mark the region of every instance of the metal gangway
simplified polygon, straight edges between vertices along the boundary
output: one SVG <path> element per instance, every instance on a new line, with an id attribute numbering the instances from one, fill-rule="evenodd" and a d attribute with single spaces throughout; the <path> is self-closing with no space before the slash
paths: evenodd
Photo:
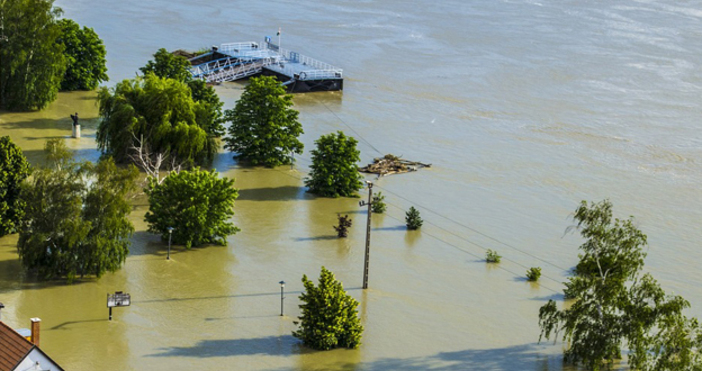
<path id="1" fill-rule="evenodd" d="M 221 44 L 219 48 L 213 48 L 213 52 L 193 58 L 191 62 L 210 55 L 224 56 L 205 63 L 194 65 L 190 71 L 194 78 L 204 80 L 210 83 L 216 83 L 228 81 L 234 81 L 263 72 L 264 68 L 288 78 L 284 85 L 297 81 L 343 79 L 343 70 L 328 64 L 292 51 L 278 47 L 268 39 L 262 44 L 251 42 L 229 43 Z"/>

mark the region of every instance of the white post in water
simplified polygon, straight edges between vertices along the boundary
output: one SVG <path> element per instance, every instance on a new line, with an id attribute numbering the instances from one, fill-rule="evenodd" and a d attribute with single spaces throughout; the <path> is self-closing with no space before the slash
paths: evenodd
<path id="1" fill-rule="evenodd" d="M 73 127 L 72 134 L 73 138 L 80 138 L 81 136 L 80 129 L 80 125 L 78 122 L 78 114 L 76 111 L 75 115 L 70 115 L 70 116 L 73 121 Z"/>

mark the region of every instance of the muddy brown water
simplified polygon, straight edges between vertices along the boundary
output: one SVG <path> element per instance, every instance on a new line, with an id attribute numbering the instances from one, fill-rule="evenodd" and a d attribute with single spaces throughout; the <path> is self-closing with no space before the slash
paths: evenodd
<path id="1" fill-rule="evenodd" d="M 612 199 L 618 217 L 636 216 L 638 226 L 648 235 L 650 246 L 646 266 L 669 292 L 684 295 L 692 304 L 689 314 L 702 318 L 700 228 L 702 191 L 701 90 L 699 29 L 702 13 L 691 4 L 668 1 L 623 1 L 605 4 L 553 1 L 450 1 L 429 3 L 417 1 L 246 2 L 122 1 L 58 1 L 66 16 L 94 28 L 106 42 L 110 85 L 132 76 L 158 47 L 195 49 L 225 42 L 258 40 L 283 28 L 283 46 L 345 68 L 345 92 L 296 95 L 294 101 L 304 127 L 305 151 L 294 168 L 242 168 L 223 150 L 213 164 L 225 176 L 234 177 L 240 192 L 234 222 L 242 231 L 228 239 L 228 246 L 186 250 L 174 245 L 171 261 L 166 261 L 166 245 L 145 230 L 146 199 L 137 199 L 132 217 L 136 230 L 124 269 L 99 279 L 72 284 L 38 282 L 21 271 L 16 252 L 16 235 L 0 238 L 0 301 L 6 305 L 2 319 L 14 327 L 29 327 L 29 317 L 42 317 L 42 348 L 68 370 L 119 369 L 404 370 L 562 370 L 561 343 L 538 343 L 537 309 L 549 298 L 561 299 L 560 284 L 577 261 L 578 236 L 563 233 L 579 200 Z M 433 164 L 431 169 L 379 179 L 376 188 L 387 196 L 388 214 L 374 216 L 369 290 L 361 290 L 366 215 L 356 199 L 321 199 L 306 193 L 302 179 L 308 171 L 314 139 L 338 129 L 358 138 L 364 164 L 386 152 Z M 313 352 L 302 348 L 292 336 L 303 274 L 316 278 L 322 265 L 332 270 L 357 300 L 365 331 L 360 349 Z M 41 113 L 0 113 L 0 135 L 10 135 L 35 165 L 43 161 L 41 149 L 46 138 L 62 137 L 79 158 L 95 160 L 99 157 L 94 140 L 97 115 L 94 93 L 67 93 Z M 106 293 L 121 290 L 132 294 L 132 306 L 114 310 L 114 321 L 107 321 Z M 419 209 L 426 223 L 419 232 L 406 232 L 403 213 L 412 205 Z M 336 213 L 349 213 L 354 222 L 348 239 L 333 238 Z M 216 87 L 227 108 L 233 107 L 244 85 L 234 82 Z M 78 110 L 82 119 L 83 139 L 70 139 L 70 114 Z M 489 247 L 505 257 L 498 267 L 487 267 L 482 258 Z M 541 283 L 532 285 L 523 279 L 527 267 L 543 267 Z M 286 280 L 285 316 L 281 317 L 279 280 Z"/>

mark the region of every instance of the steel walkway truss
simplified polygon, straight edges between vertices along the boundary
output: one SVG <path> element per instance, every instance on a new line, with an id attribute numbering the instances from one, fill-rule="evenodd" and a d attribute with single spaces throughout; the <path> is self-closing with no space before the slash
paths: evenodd
<path id="1" fill-rule="evenodd" d="M 209 83 L 214 83 L 228 81 L 233 81 L 254 75 L 260 73 L 265 66 L 275 63 L 274 58 L 266 57 L 255 57 L 248 56 L 244 57 L 228 57 L 219 59 L 206 63 L 194 66 L 190 69 L 194 79 L 202 79 Z"/>

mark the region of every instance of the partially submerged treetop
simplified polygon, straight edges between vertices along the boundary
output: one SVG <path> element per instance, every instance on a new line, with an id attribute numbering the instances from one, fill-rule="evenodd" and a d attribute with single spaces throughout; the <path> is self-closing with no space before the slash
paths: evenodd
<path id="1" fill-rule="evenodd" d="M 235 152 L 237 156 L 255 165 L 263 165 L 269 167 L 291 164 L 293 153 L 301 154 L 305 145 L 297 139 L 303 132 L 302 126 L 298 120 L 299 113 L 293 107 L 292 96 L 286 93 L 284 88 L 276 78 L 268 76 L 250 78 L 249 83 L 234 109 L 225 111 L 225 120 L 232 122 L 229 131 L 229 137 L 225 138 L 225 148 Z"/>
<path id="2" fill-rule="evenodd" d="M 344 291 L 342 283 L 337 280 L 332 272 L 322 266 L 318 287 L 304 275 L 302 281 L 306 291 L 300 295 L 300 301 L 304 304 L 300 304 L 301 316 L 294 323 L 299 325 L 299 329 L 292 334 L 302 340 L 305 346 L 319 350 L 328 350 L 339 347 L 352 348 L 357 348 L 360 344 L 362 333 L 364 329 L 360 322 L 357 309 L 359 303 Z"/>
<path id="3" fill-rule="evenodd" d="M 612 203 L 605 201 L 589 204 L 583 201 L 575 212 L 574 218 L 581 235 L 587 240 L 579 247 L 582 252 L 576 273 L 566 285 L 574 301 L 567 309 L 559 310 L 553 300 L 541 307 L 539 314 L 541 337 L 549 338 L 563 332 L 563 338 L 569 345 L 564 354 L 566 362 L 583 365 L 589 370 L 598 370 L 610 367 L 612 360 L 621 358 L 622 346 L 626 344 L 629 350 L 628 361 L 630 368 L 638 370 L 698 370 L 702 368 L 701 354 L 702 336 L 696 320 L 690 320 L 681 313 L 683 309 L 689 307 L 689 303 L 680 296 L 668 296 L 650 274 L 641 274 L 646 254 L 643 249 L 647 243 L 647 237 L 633 224 L 633 217 L 626 220 L 612 219 Z"/>

